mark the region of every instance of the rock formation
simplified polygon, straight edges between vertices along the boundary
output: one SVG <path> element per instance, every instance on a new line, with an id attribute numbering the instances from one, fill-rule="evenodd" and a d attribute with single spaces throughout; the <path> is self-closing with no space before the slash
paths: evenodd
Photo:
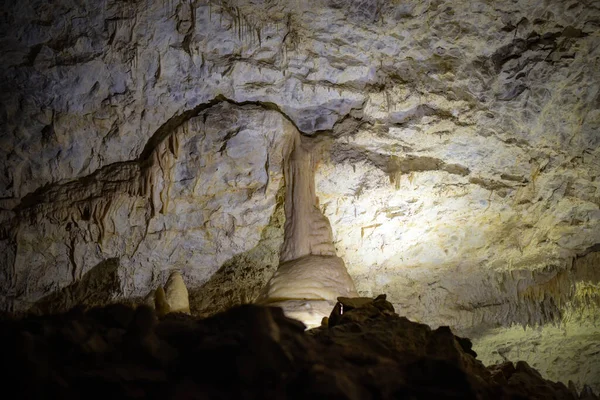
<path id="1" fill-rule="evenodd" d="M 190 313 L 189 297 L 187 288 L 179 271 L 173 271 L 170 275 L 164 287 L 166 298 L 166 302 L 169 304 L 170 312 Z"/>
<path id="2" fill-rule="evenodd" d="M 162 317 L 170 313 L 171 311 L 170 306 L 167 300 L 164 288 L 160 286 L 153 292 L 154 294 L 153 298 L 154 300 L 154 308 L 156 311 L 157 316 Z"/>
<path id="3" fill-rule="evenodd" d="M 253 302 L 280 264 L 298 259 L 292 252 L 306 253 L 305 244 L 280 254 L 285 234 L 285 168 L 297 134 L 310 139 L 311 153 L 320 160 L 313 168 L 320 213 L 308 211 L 316 225 L 324 215 L 331 223 L 333 235 L 318 252 L 341 257 L 361 297 L 387 293 L 389 301 L 407 317 L 434 326 L 450 325 L 458 335 L 469 335 L 483 360 L 498 362 L 518 354 L 547 377 L 570 376 L 580 392 L 586 382 L 600 391 L 598 364 L 600 275 L 600 8 L 594 0 L 427 0 L 317 0 L 77 1 L 7 0 L 0 21 L 0 309 L 14 313 L 27 311 L 56 312 L 123 299 L 137 300 L 166 281 L 171 270 L 179 270 L 189 288 L 191 313 L 209 315 L 237 304 Z"/>
<path id="4" fill-rule="evenodd" d="M 201 285 L 224 263 L 257 246 L 277 207 L 278 195 L 283 186 L 283 160 L 287 157 L 296 129 L 278 113 L 257 105 L 238 106 L 223 100 L 206 105 L 186 115 L 187 119 L 171 131 L 160 131 L 149 141 L 147 153 L 130 162 L 114 164 L 101 169 L 91 176 L 47 187 L 29 195 L 17 208 L 2 215 L 13 215 L 3 226 L 5 230 L 2 275 L 4 282 L 0 304 L 4 310 L 22 311 L 52 292 L 74 285 L 105 259 L 118 259 L 119 267 L 115 297 L 141 297 L 165 281 L 170 270 L 179 269 L 189 284 Z M 277 265 L 280 242 L 271 249 L 264 249 L 248 279 L 237 280 L 240 291 L 259 292 L 268 278 L 269 267 Z"/>
<path id="5" fill-rule="evenodd" d="M 315 164 L 311 151 L 303 146 L 301 137 L 297 135 L 285 172 L 286 186 L 285 209 L 286 213 L 285 234 L 280 257 L 280 264 L 274 275 L 269 281 L 258 300 L 261 303 L 282 307 L 287 316 L 301 320 L 309 327 L 319 326 L 323 317 L 327 316 L 339 296 L 357 296 L 352 279 L 347 272 L 343 260 L 336 256 L 330 224 L 317 207 L 317 199 L 314 186 L 314 174 Z"/>
<path id="6" fill-rule="evenodd" d="M 144 304 L 155 310 L 158 316 L 162 317 L 169 313 L 183 313 L 190 314 L 190 307 L 188 291 L 180 271 L 172 271 L 165 285 L 150 291 L 143 301 Z"/>
<path id="7" fill-rule="evenodd" d="M 288 318 L 277 307 L 240 306 L 206 319 L 199 319 L 183 314 L 173 314 L 157 320 L 151 308 L 142 305 L 136 309 L 120 304 L 57 315 L 0 321 L 0 336 L 3 356 L 0 361 L 6 381 L 5 389 L 23 398 L 114 398 L 291 399 L 479 399 L 483 400 L 534 399 L 597 400 L 595 393 L 586 386 L 581 390 L 545 379 L 525 362 L 508 362 L 486 367 L 477 358 L 468 339 L 454 336 L 448 327 L 433 329 L 397 315 L 384 295 L 374 299 L 343 299 L 344 312 L 336 317 L 333 311 L 329 326 L 305 332 L 302 323 Z M 197 367 L 200 359 L 207 367 Z"/>

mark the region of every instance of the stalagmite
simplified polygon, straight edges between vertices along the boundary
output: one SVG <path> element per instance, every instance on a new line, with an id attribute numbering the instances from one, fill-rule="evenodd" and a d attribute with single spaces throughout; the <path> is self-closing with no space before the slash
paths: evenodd
<path id="1" fill-rule="evenodd" d="M 156 289 L 154 298 L 155 300 L 155 309 L 158 316 L 161 317 L 169 313 L 170 309 L 169 305 L 166 299 L 165 290 L 160 286 Z"/>
<path id="2" fill-rule="evenodd" d="M 171 312 L 180 312 L 189 314 L 190 312 L 188 291 L 186 287 L 181 274 L 177 271 L 173 271 L 170 275 L 164 287 L 166 297 L 166 301 L 168 304 Z"/>
<path id="3" fill-rule="evenodd" d="M 71 0 L 8 2 L 3 6 L 0 75 L 0 313 L 62 312 L 76 305 L 90 307 L 118 301 L 139 302 L 152 289 L 146 304 L 170 310 L 164 286 L 172 270 L 182 271 L 194 314 L 206 316 L 255 299 L 267 304 L 284 304 L 287 314 L 318 323 L 318 305 L 326 316 L 336 296 L 354 291 L 347 270 L 362 296 L 384 294 L 405 317 L 434 327 L 449 326 L 456 334 L 472 337 L 481 359 L 493 362 L 522 359 L 552 378 L 573 379 L 579 391 L 585 382 L 600 392 L 600 101 L 600 8 L 591 1 L 496 0 L 492 1 L 240 0 L 112 2 L 87 1 L 74 8 Z"/>
<path id="4" fill-rule="evenodd" d="M 146 296 L 143 301 L 143 304 L 147 305 L 156 310 L 158 316 L 163 316 L 169 313 L 183 313 L 190 314 L 189 296 L 187 288 L 179 271 L 172 271 L 164 287 L 160 286 L 155 290 L 151 290 Z"/>
<path id="5" fill-rule="evenodd" d="M 143 304 L 148 306 L 154 309 L 156 300 L 155 297 L 156 290 L 152 289 L 154 290 L 150 290 L 148 294 L 144 297 Z"/>
<path id="6" fill-rule="evenodd" d="M 286 315 L 303 321 L 309 328 L 319 326 L 323 317 L 328 316 L 339 296 L 351 297 L 358 296 L 355 287 L 342 259 L 336 256 L 331 227 L 328 220 L 318 208 L 314 184 L 314 162 L 311 152 L 303 144 L 300 136 L 297 136 L 292 153 L 285 169 L 286 189 L 285 207 L 286 217 L 284 242 L 281 251 L 279 268 L 267 284 L 258 300 L 259 303 L 282 307 Z"/>

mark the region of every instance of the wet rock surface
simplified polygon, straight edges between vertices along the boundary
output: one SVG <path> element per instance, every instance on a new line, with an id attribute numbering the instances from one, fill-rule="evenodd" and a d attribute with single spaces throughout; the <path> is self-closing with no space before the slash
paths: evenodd
<path id="1" fill-rule="evenodd" d="M 87 310 L 75 309 L 63 314 L 15 319 L 3 318 L 0 331 L 5 348 L 2 360 L 7 385 L 23 398 L 80 398 L 293 399 L 316 398 L 355 399 L 430 398 L 468 399 L 598 399 L 588 387 L 580 395 L 573 388 L 546 380 L 524 362 L 506 363 L 487 368 L 475 358 L 468 339 L 455 337 L 447 326 L 433 329 L 399 316 L 383 295 L 375 299 L 342 299 L 329 319 L 329 325 L 305 332 L 303 324 L 285 317 L 280 308 L 243 305 L 206 319 L 200 319 L 184 314 L 171 314 L 158 320 L 152 309 L 145 306 L 134 308 L 120 303 Z"/>

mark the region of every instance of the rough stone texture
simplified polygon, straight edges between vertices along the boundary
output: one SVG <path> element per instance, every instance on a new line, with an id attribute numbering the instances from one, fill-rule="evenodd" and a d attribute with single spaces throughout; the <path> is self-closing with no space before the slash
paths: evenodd
<path id="1" fill-rule="evenodd" d="M 190 288 L 190 307 L 193 315 L 208 316 L 236 305 L 251 303 L 258 297 L 264 288 L 265 284 L 273 275 L 279 263 L 279 251 L 284 239 L 284 225 L 285 221 L 284 208 L 284 188 L 278 193 L 276 202 L 277 206 L 268 225 L 263 229 L 259 243 L 249 251 L 238 254 L 228 261 L 205 283 L 198 287 Z"/>
<path id="2" fill-rule="evenodd" d="M 90 306 L 110 303 L 119 297 L 121 287 L 119 277 L 119 259 L 113 258 L 102 262 L 92 268 L 82 276 L 79 280 L 55 293 L 52 293 L 40 299 L 32 306 L 30 310 L 37 313 L 44 314 L 61 310 L 68 310 L 76 306 Z"/>
<path id="3" fill-rule="evenodd" d="M 26 309 L 42 296 L 77 282 L 96 264 L 107 258 L 120 258 L 118 295 L 122 297 L 143 296 L 152 288 L 163 285 L 171 270 L 179 269 L 190 286 L 203 284 L 222 265 L 235 256 L 249 251 L 259 243 L 262 231 L 269 223 L 277 204 L 277 195 L 283 185 L 283 162 L 297 133 L 294 127 L 278 113 L 259 106 L 238 106 L 222 102 L 207 108 L 180 125 L 156 145 L 148 157 L 104 167 L 92 176 L 45 188 L 25 198 L 14 211 L 4 241 L 8 251 L 3 252 L 3 266 L 2 307 L 18 311 Z M 273 246 L 272 253 L 277 254 L 279 246 Z M 268 276 L 259 284 L 264 286 Z M 270 266 L 256 265 L 258 269 Z"/>
<path id="4" fill-rule="evenodd" d="M 339 296 L 357 296 L 354 283 L 349 275 L 341 258 L 334 256 L 324 256 L 308 255 L 303 257 L 280 264 L 273 276 L 267 283 L 257 300 L 258 304 L 266 304 L 282 308 L 286 316 L 302 321 L 309 328 L 319 327 L 323 318 L 327 316 Z"/>
<path id="5" fill-rule="evenodd" d="M 573 382 L 580 391 L 586 383 L 596 392 L 600 392 L 600 326 L 597 321 L 600 314 L 600 284 L 597 279 L 597 270 L 600 266 L 600 252 L 593 252 L 576 260 L 572 269 L 556 278 L 548 280 L 546 284 L 535 287 L 536 291 L 535 296 L 539 299 L 544 296 L 542 308 L 553 311 L 561 315 L 550 325 L 532 324 L 528 327 L 518 326 L 489 329 L 475 339 L 473 344 L 483 362 L 487 364 L 497 363 L 508 360 L 525 360 L 549 379 Z M 559 309 L 551 303 L 556 299 L 561 302 Z M 557 293 L 552 297 L 551 292 Z"/>
<path id="6" fill-rule="evenodd" d="M 28 398 L 105 398 L 284 399 L 461 399 L 599 399 L 591 390 L 584 389 L 581 394 L 563 384 L 545 380 L 525 362 L 501 364 L 487 368 L 477 359 L 468 339 L 457 337 L 446 326 L 434 330 L 423 324 L 414 323 L 394 313 L 392 305 L 382 296 L 346 311 L 328 327 L 306 332 L 300 322 L 286 318 L 280 309 L 272 307 L 242 306 L 203 320 L 180 314 L 172 314 L 157 321 L 151 309 L 142 305 L 136 309 L 118 304 L 86 311 L 77 310 L 61 315 L 1 321 L 0 337 L 4 348 L 0 362 L 7 380 L 5 387 L 18 396 Z M 198 368 L 199 359 L 210 368 Z"/>
<path id="7" fill-rule="evenodd" d="M 286 213 L 285 236 L 280 259 L 282 263 L 299 259 L 308 255 L 323 256 L 336 256 L 335 250 L 332 240 L 332 231 L 329 221 L 323 215 L 317 206 L 319 202 L 315 192 L 315 161 L 311 149 L 304 146 L 299 136 L 295 143 L 285 170 L 286 190 L 285 209 Z"/>
<path id="8" fill-rule="evenodd" d="M 162 286 L 159 286 L 154 292 L 153 300 L 154 298 L 154 303 L 152 307 L 156 312 L 157 316 L 162 317 L 170 313 L 171 309 L 169 303 L 167 302 L 165 290 Z"/>
<path id="9" fill-rule="evenodd" d="M 403 314 L 423 322 L 481 332 L 499 325 L 547 323 L 572 312 L 568 304 L 578 292 L 584 307 L 597 291 L 599 264 L 589 268 L 589 280 L 572 273 L 573 261 L 600 243 L 600 7 L 596 1 L 522 0 L 479 1 L 421 0 L 221 1 L 11 1 L 5 2 L 0 21 L 0 233 L 0 303 L 3 309 L 23 310 L 44 297 L 81 281 L 87 272 L 108 259 L 119 258 L 118 296 L 141 296 L 164 281 L 171 268 L 180 268 L 185 278 L 227 298 L 214 307 L 252 299 L 278 263 L 280 236 L 274 214 L 282 174 L 281 155 L 290 125 L 323 141 L 316 173 L 316 191 L 322 211 L 332 225 L 337 254 L 344 259 L 361 295 L 385 292 Z M 256 102 L 254 111 L 210 110 L 227 99 L 234 103 Z M 212 306 L 211 295 L 191 293 L 192 309 Z M 184 127 L 204 126 L 207 146 L 194 148 L 193 130 Z M 171 189 L 160 166 L 180 165 Z M 242 272 L 239 267 L 246 258 L 260 272 Z M 252 146 L 255 150 L 245 164 L 235 157 Z M 251 284 L 248 290 L 236 285 L 229 277 Z M 186 182 L 194 182 L 192 197 L 185 192 Z M 267 132 L 276 138 L 274 144 L 260 135 Z M 598 312 L 586 314 L 591 322 Z"/>
<path id="10" fill-rule="evenodd" d="M 554 326 L 550 325 L 536 328 L 528 328 L 524 332 L 523 327 L 497 328 L 488 332 L 480 338 L 473 341 L 473 346 L 479 355 L 481 360 L 487 365 L 496 364 L 510 360 L 525 360 L 547 378 L 564 382 L 572 381 L 580 391 L 586 382 L 597 394 L 600 389 L 600 363 L 597 358 L 600 351 L 600 327 L 591 323 L 569 322 Z"/>

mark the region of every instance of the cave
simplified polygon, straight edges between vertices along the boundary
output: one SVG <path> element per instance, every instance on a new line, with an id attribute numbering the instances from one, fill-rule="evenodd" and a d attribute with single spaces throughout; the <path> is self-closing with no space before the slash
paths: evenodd
<path id="1" fill-rule="evenodd" d="M 14 352 L 2 361 L 27 377 L 57 391 L 32 390 L 29 397 L 79 398 L 84 387 L 119 381 L 110 388 L 124 397 L 170 396 L 176 398 L 512 398 L 598 398 L 600 384 L 600 3 L 593 0 L 499 0 L 495 1 L 405 0 L 101 0 L 8 0 L 0 17 L 0 142 L 0 315 L 4 348 Z M 95 375 L 87 367 L 127 347 L 142 365 L 184 369 L 187 346 L 239 380 L 239 392 L 229 391 L 224 375 L 186 376 L 170 387 L 171 379 L 137 371 L 132 377 Z M 54 366 L 67 347 L 86 374 Z M 254 349 L 236 354 L 229 345 L 237 340 Z M 200 351 L 191 336 L 205 338 Z M 403 378 L 386 380 L 386 370 Z"/>

